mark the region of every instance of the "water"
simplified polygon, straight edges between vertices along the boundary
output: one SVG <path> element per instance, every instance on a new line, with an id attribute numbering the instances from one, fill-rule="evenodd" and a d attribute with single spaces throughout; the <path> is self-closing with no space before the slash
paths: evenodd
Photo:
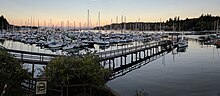
<path id="1" fill-rule="evenodd" d="M 220 54 L 219 55 L 220 49 L 216 49 L 215 45 L 200 45 L 200 43 L 195 41 L 189 41 L 189 46 L 186 51 L 181 53 L 174 51 L 158 59 L 145 65 L 138 69 L 132 71 L 123 76 L 117 78 L 113 80 L 108 82 L 107 85 L 122 96 L 135 96 L 136 90 L 140 91 L 140 90 L 144 89 L 144 92 L 150 96 L 220 96 L 220 59 L 219 60 Z"/>
<path id="2" fill-rule="evenodd" d="M 220 67 L 220 63 L 219 55 L 220 49 L 216 49 L 214 45 L 200 45 L 200 43 L 195 41 L 189 41 L 189 46 L 185 52 L 177 52 L 175 50 L 160 58 L 145 65 L 138 69 L 132 71 L 107 83 L 107 85 L 122 96 L 134 96 L 136 90 L 140 91 L 140 90 L 144 89 L 144 92 L 149 94 L 149 96 L 216 96 L 220 95 Z M 34 52 L 38 52 L 56 54 L 61 54 L 60 51 L 54 52 L 50 50 L 46 49 L 42 49 L 34 45 L 29 45 L 17 42 L 14 42 L 6 40 L 5 42 L 1 44 L 7 48 Z M 102 51 L 124 48 L 125 47 L 129 47 L 141 44 L 143 44 L 135 42 L 132 44 L 121 46 L 116 46 L 118 45 L 111 46 L 105 49 L 99 49 L 99 45 L 95 45 L 93 50 L 97 50 L 97 52 Z M 43 68 L 43 65 L 35 65 L 35 70 Z M 32 64 L 25 64 L 25 68 L 32 68 Z M 40 74 L 39 71 L 35 71 L 35 77 Z M 144 63 L 146 62 L 141 62 Z"/>
<path id="3" fill-rule="evenodd" d="M 86 52 L 86 49 L 88 49 L 92 51 L 100 52 L 113 50 L 118 49 L 129 47 L 141 45 L 143 45 L 143 42 L 139 41 L 141 42 L 137 42 L 123 43 L 115 44 L 111 44 L 111 46 L 105 47 L 100 47 L 100 46 L 96 44 L 95 43 L 93 48 L 76 48 L 69 50 L 51 50 L 48 48 L 41 48 L 40 46 L 36 46 L 36 44 L 31 45 L 29 44 L 25 44 L 20 42 L 9 40 L 5 40 L 4 42 L 0 42 L 0 45 L 5 47 L 6 48 L 10 49 L 19 50 L 33 52 L 43 53 L 52 54 L 63 55 L 64 53 L 64 55 L 68 53 L 68 52 L 72 50 L 76 50 L 79 49 L 79 51 L 75 53 L 82 53 L 82 54 Z"/>

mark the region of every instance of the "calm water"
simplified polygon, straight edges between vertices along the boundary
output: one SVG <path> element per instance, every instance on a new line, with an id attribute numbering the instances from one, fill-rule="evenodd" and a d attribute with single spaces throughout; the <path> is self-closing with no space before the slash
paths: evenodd
<path id="1" fill-rule="evenodd" d="M 113 80 L 108 82 L 107 85 L 122 96 L 134 96 L 136 90 L 140 91 L 140 90 L 144 89 L 145 93 L 147 93 L 151 96 L 216 96 L 220 95 L 220 53 L 219 55 L 220 49 L 216 49 L 214 45 L 200 45 L 200 43 L 195 41 L 189 41 L 189 46 L 185 52 L 177 52 L 175 50 L 160 58 L 141 67 Z M 7 48 L 21 50 L 36 52 L 48 53 L 55 54 L 62 54 L 62 51 L 53 52 L 47 49 L 42 49 L 33 45 L 29 45 L 17 42 L 7 41 L 1 44 Z M 138 45 L 143 43 L 137 43 L 135 42 L 132 44 L 121 46 L 112 46 L 105 49 L 99 49 L 99 46 L 95 45 L 93 50 L 102 51 L 116 49 Z M 42 69 L 43 65 L 35 65 L 35 70 Z M 30 64 L 25 64 L 25 68 L 32 68 Z M 40 74 L 39 71 L 35 71 L 35 77 Z M 146 62 L 141 62 L 144 63 Z"/>
<path id="2" fill-rule="evenodd" d="M 132 71 L 121 77 L 119 77 L 113 80 L 108 82 L 107 85 L 122 96 L 134 96 L 136 90 L 140 91 L 140 90 L 144 89 L 145 93 L 147 93 L 151 96 L 220 96 L 220 53 L 219 55 L 220 49 L 216 49 L 214 45 L 200 45 L 200 43 L 195 41 L 189 41 L 189 46 L 185 52 L 176 52 L 176 50 L 156 60 L 145 65 L 138 69 Z"/>

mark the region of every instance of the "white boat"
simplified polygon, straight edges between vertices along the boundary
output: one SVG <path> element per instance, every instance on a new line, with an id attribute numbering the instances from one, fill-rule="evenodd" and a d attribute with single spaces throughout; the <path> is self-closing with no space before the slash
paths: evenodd
<path id="1" fill-rule="evenodd" d="M 109 43 L 119 43 L 119 40 L 121 39 L 117 38 L 111 38 L 110 40 L 109 38 Z"/>
<path id="2" fill-rule="evenodd" d="M 177 47 L 177 52 L 186 52 L 186 48 L 188 47 L 179 47 L 178 49 Z"/>
<path id="3" fill-rule="evenodd" d="M 184 39 L 180 39 L 178 43 L 178 48 L 187 47 L 188 45 L 188 41 Z"/>
<path id="4" fill-rule="evenodd" d="M 79 43 L 79 47 L 85 47 L 90 45 L 87 43 Z"/>
<path id="5" fill-rule="evenodd" d="M 30 44 L 34 44 L 36 41 L 36 39 L 33 39 L 30 38 L 26 39 L 25 43 Z"/>
<path id="6" fill-rule="evenodd" d="M 107 41 L 102 40 L 98 38 L 95 38 L 93 39 L 94 43 L 99 44 L 105 45 L 110 43 Z"/>
<path id="7" fill-rule="evenodd" d="M 0 34 L 0 40 L 5 40 L 4 35 L 5 34 Z"/>
<path id="8" fill-rule="evenodd" d="M 124 39 L 120 39 L 119 41 L 120 43 L 124 43 L 131 42 L 133 40 L 131 39 L 126 38 Z"/>
<path id="9" fill-rule="evenodd" d="M 63 46 L 62 42 L 53 42 L 49 44 L 48 47 L 51 48 L 55 48 L 62 47 Z"/>
<path id="10" fill-rule="evenodd" d="M 186 38 L 184 36 L 183 38 L 184 32 L 182 32 L 182 36 L 180 40 L 178 42 L 178 48 L 185 47 L 189 46 L 188 45 L 188 42 Z"/>
<path id="11" fill-rule="evenodd" d="M 79 44 L 75 44 L 71 43 L 72 44 L 68 44 L 61 49 L 66 50 L 76 48 L 80 47 Z"/>
<path id="12" fill-rule="evenodd" d="M 37 45 L 35 46 L 41 46 L 46 45 L 47 42 L 43 40 L 40 40 L 36 42 Z"/>

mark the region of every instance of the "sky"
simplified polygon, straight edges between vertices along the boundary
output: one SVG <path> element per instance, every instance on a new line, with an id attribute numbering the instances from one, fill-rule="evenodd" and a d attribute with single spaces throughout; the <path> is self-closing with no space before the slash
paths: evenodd
<path id="1" fill-rule="evenodd" d="M 38 25 L 38 20 L 40 26 L 61 26 L 61 22 L 63 22 L 63 26 L 73 26 L 75 21 L 75 26 L 79 26 L 81 22 L 81 26 L 86 26 L 87 24 L 88 13 L 87 11 L 89 8 L 90 18 L 90 26 L 96 26 L 98 23 L 98 12 L 100 12 L 100 19 L 101 25 L 110 24 L 111 22 L 116 23 L 116 18 L 118 15 L 118 22 L 121 22 L 121 16 L 126 17 L 126 22 L 136 22 L 140 17 L 140 21 L 145 22 L 154 22 L 165 21 L 176 16 L 180 16 L 181 19 L 190 18 L 194 18 L 198 17 L 202 14 L 220 15 L 220 10 L 219 3 L 220 5 L 220 0 L 0 0 L 0 15 L 4 15 L 11 24 L 20 25 Z"/>

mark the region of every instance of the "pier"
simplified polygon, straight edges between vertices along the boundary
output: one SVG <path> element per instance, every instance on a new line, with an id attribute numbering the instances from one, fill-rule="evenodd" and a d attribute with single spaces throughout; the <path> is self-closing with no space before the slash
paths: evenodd
<path id="1" fill-rule="evenodd" d="M 100 64 L 106 68 L 110 70 L 112 70 L 112 74 L 115 75 L 121 73 L 121 70 L 131 67 L 141 61 L 151 58 L 155 56 L 161 55 L 163 53 L 167 51 L 172 50 L 172 42 L 169 40 L 163 40 L 161 41 L 147 42 L 142 45 L 141 45 L 130 47 L 102 52 L 94 53 L 100 57 Z M 47 65 L 52 59 L 58 56 L 63 56 L 61 55 L 50 54 L 42 53 L 32 52 L 17 50 L 9 49 L 5 49 L 16 58 L 20 60 L 22 63 L 33 64 Z M 32 70 L 36 69 L 33 66 Z"/>
<path id="2" fill-rule="evenodd" d="M 172 48 L 172 42 L 168 40 L 165 40 L 161 41 L 157 41 L 143 44 L 143 45 L 136 46 L 125 48 L 107 51 L 95 53 L 100 57 L 100 63 L 107 68 L 117 71 L 121 69 L 129 67 L 131 63 L 134 63 L 140 60 L 152 57 L 152 56 L 161 54 L 162 53 L 165 51 L 173 49 Z M 9 49 L 5 49 L 16 58 L 20 60 L 23 63 L 35 64 L 46 65 L 54 58 L 58 56 L 63 56 L 61 55 L 50 54 L 42 53 L 32 52 L 17 50 Z M 116 59 L 120 59 L 120 66 L 116 66 Z M 130 57 L 130 59 L 127 58 Z M 129 60 L 131 61 L 128 61 Z M 106 66 L 107 65 L 109 66 Z"/>
<path id="3" fill-rule="evenodd" d="M 131 62 L 135 62 L 135 61 L 148 57 L 152 57 L 150 56 L 155 55 L 162 52 L 163 51 L 170 50 L 172 46 L 172 45 L 171 41 L 167 40 L 162 40 L 164 41 L 158 41 L 142 44 L 144 45 L 141 45 L 125 48 L 113 50 L 101 52 L 95 53 L 96 56 L 97 54 L 100 58 L 100 61 L 101 63 L 106 65 L 107 61 L 110 62 L 111 62 L 115 60 L 113 59 L 120 58 L 124 58 L 125 62 L 123 63 L 127 64 L 125 56 L 126 57 L 129 55 L 131 55 Z M 43 53 L 33 52 L 10 49 L 6 49 L 5 47 L 5 50 L 9 52 L 11 54 L 16 58 L 18 59 L 23 63 L 32 63 L 36 64 L 47 65 L 53 58 L 59 56 L 63 56 L 61 55 L 49 54 Z M 116 69 L 113 67 L 115 63 L 113 62 L 113 66 L 109 64 L 109 69 Z M 119 64 L 123 65 L 122 62 Z"/>
<path id="4" fill-rule="evenodd" d="M 147 44 L 131 47 L 125 48 L 117 50 L 106 51 L 104 52 L 99 52 L 98 55 L 99 55 L 101 59 L 100 60 L 101 63 L 104 67 L 109 69 L 112 70 L 112 77 L 109 79 L 113 79 L 126 73 L 126 72 L 122 71 L 125 69 L 134 67 L 138 63 L 147 59 L 149 59 L 149 61 L 156 60 L 154 59 L 158 57 L 156 56 L 160 56 L 163 55 L 164 52 L 172 50 L 172 42 L 168 40 L 165 40 L 163 41 L 154 42 L 150 43 L 145 43 Z M 118 61 L 120 62 L 117 62 Z"/>
<path id="5" fill-rule="evenodd" d="M 173 48 L 172 43 L 172 41 L 168 40 L 163 40 L 161 41 L 147 42 L 142 45 L 113 50 L 95 53 L 96 56 L 97 54 L 100 58 L 100 63 L 103 67 L 108 69 L 111 70 L 112 74 L 110 77 L 110 81 L 118 77 L 122 76 L 131 71 L 141 67 L 142 66 L 146 64 L 138 64 L 143 61 L 150 62 L 155 60 L 160 57 L 165 55 L 166 52 L 170 52 Z M 22 63 L 31 64 L 32 66 L 31 71 L 32 69 L 31 75 L 32 73 L 32 80 L 23 83 L 27 84 L 21 86 L 28 92 L 34 92 L 35 84 L 34 72 L 35 68 L 35 64 L 38 65 L 46 65 L 54 58 L 58 56 L 63 56 L 61 55 L 49 54 L 33 52 L 32 52 L 17 50 L 3 48 L 7 51 L 22 62 Z"/>

